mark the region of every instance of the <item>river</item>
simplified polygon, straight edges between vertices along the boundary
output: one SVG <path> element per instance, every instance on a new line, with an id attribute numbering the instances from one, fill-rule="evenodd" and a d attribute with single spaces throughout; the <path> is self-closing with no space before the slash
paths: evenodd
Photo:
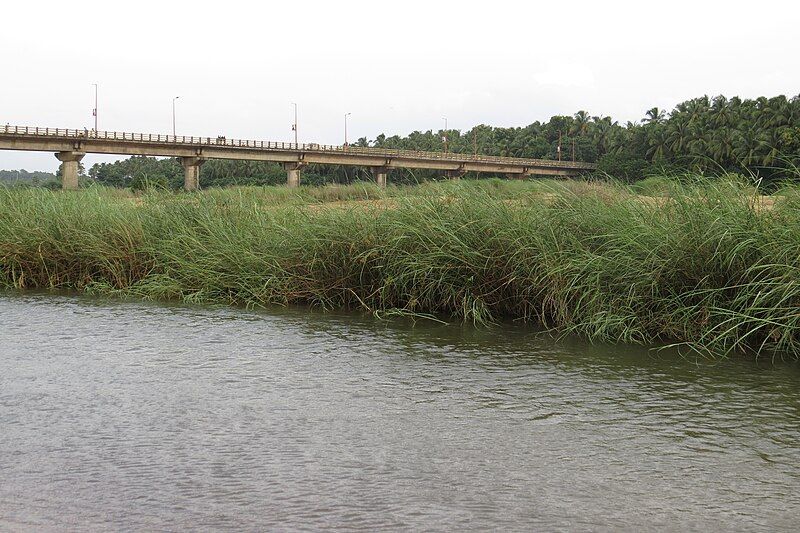
<path id="1" fill-rule="evenodd" d="M 617 530 L 666 529 L 793 530 L 800 519 L 800 370 L 797 364 L 740 358 L 718 362 L 694 361 L 672 352 L 554 340 L 524 327 L 503 326 L 487 329 L 422 322 L 382 321 L 356 314 L 315 312 L 303 309 L 248 310 L 119 301 L 62 295 L 3 293 L 0 304 L 0 530 L 320 530 Z"/>

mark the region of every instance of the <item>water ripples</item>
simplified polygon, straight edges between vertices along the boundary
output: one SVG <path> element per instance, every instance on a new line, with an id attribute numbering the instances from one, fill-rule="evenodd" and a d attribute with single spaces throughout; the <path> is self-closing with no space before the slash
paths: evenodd
<path id="1" fill-rule="evenodd" d="M 385 323 L 346 314 L 323 314 L 300 310 L 250 311 L 102 301 L 62 296 L 0 296 L 0 529 L 140 530 L 145 529 L 427 529 L 640 529 L 644 528 L 789 529 L 797 523 L 800 481 L 800 374 L 796 364 L 772 365 L 745 360 L 696 365 L 669 354 L 654 355 L 643 349 L 558 343 L 521 328 L 474 329 L 426 324 Z"/>

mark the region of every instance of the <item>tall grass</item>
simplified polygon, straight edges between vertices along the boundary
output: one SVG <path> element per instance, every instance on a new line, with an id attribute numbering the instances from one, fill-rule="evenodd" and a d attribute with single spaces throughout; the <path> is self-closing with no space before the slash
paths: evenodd
<path id="1" fill-rule="evenodd" d="M 773 203 L 765 204 L 752 187 L 733 181 L 674 184 L 659 198 L 642 198 L 623 185 L 573 182 L 522 183 L 465 181 L 382 190 L 366 185 L 321 189 L 245 188 L 176 195 L 161 192 L 130 199 L 99 189 L 67 194 L 40 190 L 0 190 L 0 285 L 9 288 L 59 288 L 136 297 L 250 305 L 302 303 L 328 308 L 361 308 L 377 313 L 429 314 L 482 324 L 502 319 L 516 319 L 597 340 L 642 343 L 677 342 L 717 355 L 741 352 L 797 357 L 800 352 L 800 194 L 796 188 L 785 188 Z M 338 202 L 332 208 L 319 208 L 320 202 Z"/>

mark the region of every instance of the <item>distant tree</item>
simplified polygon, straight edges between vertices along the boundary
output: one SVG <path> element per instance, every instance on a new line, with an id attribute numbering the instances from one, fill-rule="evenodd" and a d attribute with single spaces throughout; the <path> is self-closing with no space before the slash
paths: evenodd
<path id="1" fill-rule="evenodd" d="M 576 159 L 600 163 L 603 170 L 626 179 L 636 179 L 651 168 L 696 169 L 705 172 L 727 171 L 750 172 L 767 178 L 791 175 L 800 165 L 800 96 L 747 99 L 719 95 L 712 98 L 703 96 L 678 103 L 671 112 L 655 107 L 647 110 L 643 119 L 620 124 L 609 117 L 590 115 L 585 109 L 570 115 L 553 116 L 547 122 L 535 122 L 523 127 L 494 127 L 482 124 L 465 131 L 449 128 L 447 132 L 448 150 L 454 153 L 550 159 L 558 158 L 559 131 L 562 139 L 562 159 L 570 160 L 574 141 Z M 109 186 L 130 187 L 142 182 L 167 183 L 170 188 L 180 188 L 183 183 L 183 169 L 178 158 L 160 159 L 139 156 L 116 162 L 93 165 L 88 173 L 90 178 Z M 205 162 L 201 171 L 202 186 L 253 185 L 285 183 L 285 171 L 276 163 L 213 160 Z M 433 151 L 443 150 L 443 131 L 412 131 L 406 136 L 380 134 L 372 141 L 364 137 L 358 139 L 353 146 L 372 146 L 376 148 Z M 371 177 L 369 169 L 324 165 L 311 165 L 303 170 L 303 183 L 346 183 Z M 413 183 L 441 177 L 441 173 L 430 170 L 397 170 L 392 171 L 391 181 L 402 183 Z M 11 180 L 7 172 L 0 175 L 0 180 Z"/>
<path id="2" fill-rule="evenodd" d="M 645 117 L 642 122 L 658 124 L 662 123 L 665 119 L 666 115 L 665 111 L 661 110 L 657 107 L 654 107 L 646 112 Z"/>

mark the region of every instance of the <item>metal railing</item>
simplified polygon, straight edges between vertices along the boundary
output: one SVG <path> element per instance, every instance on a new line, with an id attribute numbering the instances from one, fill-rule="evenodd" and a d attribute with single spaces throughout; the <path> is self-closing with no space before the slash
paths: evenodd
<path id="1" fill-rule="evenodd" d="M 88 140 L 119 141 L 144 144 L 160 144 L 181 145 L 189 147 L 222 147 L 240 149 L 254 149 L 268 151 L 293 151 L 315 153 L 338 153 L 350 155 L 360 155 L 393 159 L 412 159 L 432 161 L 450 161 L 462 163 L 493 163 L 514 166 L 589 169 L 595 168 L 595 164 L 579 162 L 521 158 L 412 150 L 361 147 L 357 146 L 325 145 L 313 143 L 300 143 L 231 139 L 224 137 L 201 137 L 102 131 L 21 126 L 7 125 L 0 127 L 0 135 L 44 137 L 71 140 Z"/>

